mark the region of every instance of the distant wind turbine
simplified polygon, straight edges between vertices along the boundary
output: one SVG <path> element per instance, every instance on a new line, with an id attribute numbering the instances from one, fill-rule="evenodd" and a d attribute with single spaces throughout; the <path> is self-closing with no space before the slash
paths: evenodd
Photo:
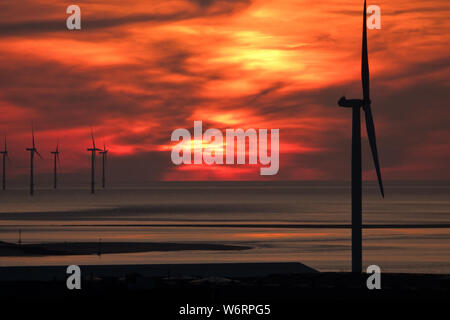
<path id="1" fill-rule="evenodd" d="M 51 152 L 52 155 L 53 153 L 54 161 L 54 182 L 53 186 L 55 190 L 57 187 L 57 167 L 60 166 L 60 162 L 59 153 L 60 155 L 59 147 L 59 143 L 58 141 L 56 148 L 56 150 Z"/>
<path id="2" fill-rule="evenodd" d="M 9 159 L 7 148 L 7 142 L 6 137 L 5 135 L 4 142 L 4 150 L 2 151 L 0 151 L 0 154 L 2 154 L 3 161 L 2 164 L 2 189 L 5 190 L 6 188 L 6 159 L 10 160 Z"/>
<path id="3" fill-rule="evenodd" d="M 360 108 L 362 108 L 365 114 L 365 118 L 367 133 L 376 171 L 381 194 L 384 198 L 384 192 L 377 150 L 374 123 L 372 116 L 371 107 L 369 79 L 369 71 L 367 41 L 367 30 L 366 1 L 364 1 L 363 22 L 362 51 L 362 58 L 361 71 L 363 94 L 363 99 L 346 99 L 344 95 L 338 102 L 338 106 L 352 108 L 353 113 L 352 122 L 352 272 L 361 273 L 362 269 L 362 178 L 361 155 L 361 137 Z"/>
<path id="4" fill-rule="evenodd" d="M 104 142 L 104 147 L 102 151 L 100 151 L 100 154 L 102 154 L 102 187 L 105 188 L 105 170 L 106 160 L 107 154 L 109 150 L 106 149 L 106 146 Z"/>
<path id="5" fill-rule="evenodd" d="M 30 152 L 30 195 L 33 195 L 34 193 L 34 155 L 37 154 L 42 160 L 42 157 L 38 151 L 37 150 L 35 145 L 34 128 L 32 125 L 32 148 L 26 148 L 26 150 Z"/>
<path id="6" fill-rule="evenodd" d="M 89 148 L 86 150 L 91 152 L 91 193 L 94 194 L 95 192 L 95 160 L 96 152 L 99 151 L 103 151 L 100 149 L 96 148 L 95 143 L 93 131 L 91 129 L 92 147 L 93 148 Z"/>

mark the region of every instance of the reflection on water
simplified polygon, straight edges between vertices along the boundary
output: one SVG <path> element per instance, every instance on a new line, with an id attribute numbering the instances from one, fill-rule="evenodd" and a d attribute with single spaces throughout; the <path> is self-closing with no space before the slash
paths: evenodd
<path id="1" fill-rule="evenodd" d="M 20 229 L 23 243 L 78 241 L 125 241 L 200 242 L 249 245 L 254 249 L 241 251 L 208 251 L 158 252 L 83 256 L 31 257 L 1 257 L 0 265 L 121 264 L 273 261 L 299 261 L 322 271 L 350 271 L 350 229 L 244 228 L 238 224 L 255 224 L 350 223 L 349 189 L 346 185 L 319 183 L 230 183 L 163 183 L 140 189 L 115 189 L 103 191 L 93 197 L 84 190 L 70 189 L 56 191 L 42 190 L 32 199 L 22 190 L 8 191 L 0 195 L 2 206 L 0 210 L 0 241 L 17 242 Z M 430 229 L 364 229 L 364 265 L 377 264 L 384 271 L 450 273 L 450 228 L 434 228 Z M 364 223 L 399 224 L 450 224 L 450 211 L 449 188 L 446 184 L 436 185 L 410 184 L 388 186 L 386 199 L 382 200 L 376 193 L 376 188 L 371 186 L 365 190 Z M 168 225 L 175 223 L 183 224 L 196 223 L 235 223 L 236 227 L 175 227 Z M 141 224 L 157 224 L 166 226 L 152 227 Z"/>

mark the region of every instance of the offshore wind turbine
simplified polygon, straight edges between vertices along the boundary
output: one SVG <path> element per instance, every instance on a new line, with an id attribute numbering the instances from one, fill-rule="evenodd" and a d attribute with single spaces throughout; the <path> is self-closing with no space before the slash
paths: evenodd
<path id="1" fill-rule="evenodd" d="M 102 154 L 102 188 L 105 188 L 105 173 L 106 157 L 109 150 L 107 149 L 105 144 L 104 142 L 104 147 L 102 151 L 100 151 L 100 154 Z"/>
<path id="2" fill-rule="evenodd" d="M 30 195 L 33 195 L 34 193 L 34 155 L 37 154 L 42 160 L 42 157 L 38 151 L 37 150 L 35 144 L 34 129 L 32 126 L 32 147 L 30 148 L 25 148 L 27 149 L 25 150 L 30 152 Z"/>
<path id="3" fill-rule="evenodd" d="M 95 192 L 95 160 L 96 152 L 99 151 L 103 151 L 100 149 L 96 148 L 95 143 L 93 131 L 91 131 L 92 144 L 92 148 L 89 148 L 86 150 L 91 152 L 91 193 L 94 194 Z"/>
<path id="4" fill-rule="evenodd" d="M 60 155 L 59 147 L 59 143 L 58 141 L 55 151 L 52 151 L 51 154 L 53 154 L 54 159 L 54 181 L 53 186 L 55 190 L 57 187 L 57 167 L 60 163 L 60 162 L 59 153 Z"/>
<path id="5" fill-rule="evenodd" d="M 2 154 L 2 190 L 5 190 L 6 188 L 6 159 L 10 160 L 9 159 L 7 148 L 7 142 L 6 137 L 5 135 L 4 142 L 4 150 L 2 151 L 0 151 L 0 154 Z"/>
<path id="6" fill-rule="evenodd" d="M 368 55 L 367 42 L 367 30 L 366 1 L 364 1 L 363 22 L 362 49 L 362 56 L 361 71 L 363 95 L 363 99 L 346 99 L 344 95 L 338 102 L 338 106 L 352 108 L 352 173 L 351 177 L 352 193 L 352 272 L 358 273 L 362 273 L 362 178 L 361 155 L 361 136 L 360 109 L 362 108 L 365 114 L 365 118 L 367 134 L 376 171 L 381 194 L 384 199 L 384 192 L 377 150 L 374 123 L 371 110 Z"/>

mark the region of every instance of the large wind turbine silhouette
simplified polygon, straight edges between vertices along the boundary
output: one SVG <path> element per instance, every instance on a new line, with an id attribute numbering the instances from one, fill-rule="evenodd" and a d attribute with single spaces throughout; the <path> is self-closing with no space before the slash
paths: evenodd
<path id="1" fill-rule="evenodd" d="M 107 149 L 105 144 L 104 142 L 104 147 L 102 151 L 100 151 L 100 154 L 102 154 L 102 187 L 105 188 L 105 173 L 106 157 L 109 150 Z"/>
<path id="2" fill-rule="evenodd" d="M 38 151 L 37 150 L 35 145 L 34 128 L 32 125 L 32 148 L 25 148 L 27 149 L 25 150 L 30 152 L 30 195 L 33 195 L 34 193 L 34 155 L 37 154 L 42 160 L 42 157 Z"/>
<path id="3" fill-rule="evenodd" d="M 53 186 L 55 190 L 57 187 L 57 167 L 60 163 L 59 153 L 60 155 L 59 147 L 59 143 L 58 141 L 56 148 L 56 150 L 51 152 L 52 155 L 53 153 L 54 161 L 54 182 Z"/>
<path id="4" fill-rule="evenodd" d="M 365 114 L 365 118 L 367 133 L 376 171 L 381 194 L 384 198 L 384 192 L 377 150 L 374 123 L 372 116 L 371 109 L 369 78 L 368 52 L 367 45 L 367 30 L 366 1 L 364 1 L 363 22 L 362 51 L 362 58 L 361 71 L 363 95 L 363 99 L 346 99 L 344 95 L 338 102 L 338 106 L 352 108 L 352 181 L 352 272 L 361 273 L 362 269 L 362 178 L 361 155 L 361 137 L 360 108 L 362 108 Z"/>
<path id="5" fill-rule="evenodd" d="M 4 150 L 2 151 L 0 151 L 0 154 L 2 154 L 3 161 L 2 164 L 2 189 L 5 190 L 6 188 L 6 158 L 10 159 L 9 158 L 7 148 L 7 142 L 6 137 L 5 135 L 4 142 Z"/>
<path id="6" fill-rule="evenodd" d="M 94 194 L 95 192 L 95 160 L 96 152 L 99 151 L 103 151 L 100 149 L 96 148 L 95 143 L 93 131 L 91 129 L 92 147 L 93 148 L 89 148 L 86 150 L 91 152 L 91 193 Z"/>

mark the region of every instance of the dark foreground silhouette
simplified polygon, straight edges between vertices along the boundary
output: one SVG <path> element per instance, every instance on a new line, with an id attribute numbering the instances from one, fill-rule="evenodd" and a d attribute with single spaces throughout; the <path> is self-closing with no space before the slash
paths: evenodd
<path id="1" fill-rule="evenodd" d="M 368 274 L 342 273 L 321 273 L 299 263 L 227 263 L 219 264 L 105 266 L 80 266 L 82 273 L 81 290 L 68 290 L 66 286 L 66 267 L 0 267 L 0 301 L 5 303 L 10 301 L 29 306 L 36 302 L 39 306 L 47 305 L 52 306 L 66 304 L 73 307 L 85 309 L 89 307 L 102 312 L 113 311 L 118 307 L 142 308 L 150 315 L 159 314 L 158 319 L 207 319 L 203 317 L 179 317 L 179 308 L 186 305 L 223 307 L 223 305 L 238 304 L 270 305 L 271 314 L 260 319 L 296 319 L 308 309 L 312 309 L 320 314 L 327 313 L 333 314 L 355 312 L 362 307 L 368 307 L 371 313 L 379 311 L 382 306 L 379 302 L 390 303 L 397 308 L 407 307 L 401 314 L 421 304 L 421 300 L 446 306 L 445 301 L 450 299 L 450 275 L 400 274 L 381 273 L 381 290 L 368 290 L 366 284 Z M 229 317 L 218 311 L 212 319 L 258 319 L 261 317 Z M 419 301 L 411 304 L 410 300 Z"/>
<path id="2" fill-rule="evenodd" d="M 47 256 L 70 255 L 89 255 L 96 254 L 129 253 L 157 251 L 170 251 L 193 250 L 246 250 L 252 248 L 247 246 L 229 245 L 202 243 L 173 243 L 151 242 L 74 242 L 52 243 L 30 244 L 17 244 L 4 242 L 0 241 L 0 256 Z"/>

